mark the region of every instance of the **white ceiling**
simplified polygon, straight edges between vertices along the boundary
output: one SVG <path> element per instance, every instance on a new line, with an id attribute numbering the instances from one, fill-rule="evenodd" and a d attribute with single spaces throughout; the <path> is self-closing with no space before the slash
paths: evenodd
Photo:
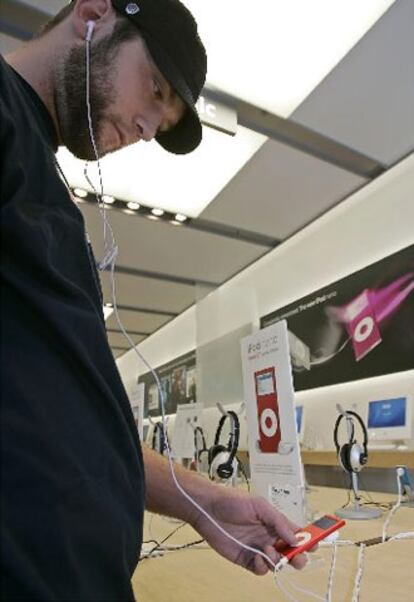
<path id="1" fill-rule="evenodd" d="M 239 229 L 266 236 L 281 242 L 370 180 L 274 140 L 268 140 L 232 179 L 190 226 L 175 227 L 163 222 L 153 222 L 143 217 L 127 215 L 115 210 L 108 212 L 120 249 L 117 264 L 121 269 L 116 278 L 119 305 L 148 311 L 178 313 L 196 301 L 196 281 L 219 285 L 272 248 L 259 241 L 248 242 L 243 234 L 237 239 Z M 414 149 L 414 2 L 410 0 L 397 0 L 383 16 L 296 109 L 290 118 L 297 123 L 315 130 L 380 162 L 387 168 Z M 151 333 L 173 317 L 168 315 L 121 309 L 121 318 L 129 331 Z M 102 235 L 102 227 L 97 209 L 89 203 L 81 206 L 99 257 Z M 112 347 L 128 347 L 121 335 L 108 332 Z M 39 2 L 30 3 L 52 10 L 63 2 Z M 105 301 L 109 301 L 109 287 L 104 273 L 103 284 Z M 113 314 L 107 322 L 108 328 L 119 330 Z M 11 41 L 0 34 L 0 51 Z M 163 178 L 163 171 L 154 171 L 153 178 Z M 208 231 L 195 229 L 206 227 L 202 220 L 208 220 Z M 271 73 L 265 72 L 261 81 L 271 78 Z M 113 349 L 116 356 L 123 353 L 124 349 Z M 137 343 L 143 335 L 132 335 Z"/>
<path id="2" fill-rule="evenodd" d="M 283 240 L 305 224 L 311 221 L 366 182 L 367 180 L 275 141 L 269 140 L 257 153 L 245 167 L 224 189 L 204 211 L 201 217 L 261 233 Z"/>
<path id="3" fill-rule="evenodd" d="M 367 35 L 358 43 L 335 69 L 310 95 L 292 115 L 292 119 L 364 153 L 390 166 L 413 150 L 414 142 L 414 2 L 410 0 L 397 0 L 390 10 L 383 16 Z"/>
<path id="4" fill-rule="evenodd" d="M 208 50 L 209 63 L 207 83 L 221 90 L 282 117 L 288 117 L 319 83 L 328 74 L 392 4 L 394 0 L 284 0 L 273 1 L 265 0 L 210 0 L 183 0 L 193 13 L 198 21 L 201 36 Z"/>

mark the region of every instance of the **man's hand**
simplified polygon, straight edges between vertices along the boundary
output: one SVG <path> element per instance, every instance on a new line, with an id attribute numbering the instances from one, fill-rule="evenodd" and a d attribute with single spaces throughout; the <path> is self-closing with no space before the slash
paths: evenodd
<path id="1" fill-rule="evenodd" d="M 297 541 L 293 532 L 299 528 L 273 507 L 265 499 L 217 486 L 210 502 L 203 507 L 225 530 L 238 540 L 251 547 L 257 548 L 262 551 L 276 564 L 280 557 L 274 546 L 277 541 L 282 540 L 291 545 L 295 545 Z M 273 568 L 263 557 L 243 548 L 228 538 L 215 527 L 203 514 L 199 513 L 193 525 L 196 530 L 205 538 L 209 545 L 226 558 L 258 575 L 264 575 Z M 297 569 L 303 568 L 306 563 L 306 555 L 298 554 L 290 563 Z"/>
<path id="2" fill-rule="evenodd" d="M 298 527 L 276 510 L 264 499 L 214 483 L 204 477 L 175 465 L 176 476 L 181 486 L 204 509 L 231 535 L 245 544 L 263 551 L 276 565 L 280 555 L 273 546 L 282 540 L 290 545 L 295 545 L 297 541 L 294 534 Z M 146 505 L 148 510 L 177 518 L 191 524 L 209 544 L 214 549 L 226 558 L 258 575 L 263 575 L 273 568 L 259 555 L 244 549 L 223 534 L 178 491 L 171 477 L 170 468 L 166 459 L 143 445 L 146 475 Z M 298 554 L 290 563 L 296 568 L 301 569 L 306 563 L 306 555 Z"/>

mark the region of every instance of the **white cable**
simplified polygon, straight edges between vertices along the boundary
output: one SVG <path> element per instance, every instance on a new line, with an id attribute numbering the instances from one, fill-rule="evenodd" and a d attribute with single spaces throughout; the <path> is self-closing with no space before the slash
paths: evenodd
<path id="1" fill-rule="evenodd" d="M 309 596 L 310 597 L 320 601 L 321 602 L 325 602 L 326 598 L 319 595 L 315 593 L 300 587 L 290 581 L 289 580 L 289 584 L 294 590 Z"/>
<path id="2" fill-rule="evenodd" d="M 402 490 L 399 469 L 397 467 L 396 472 L 398 495 L 397 501 L 391 509 L 386 519 L 383 527 L 382 536 L 382 543 L 386 542 L 387 536 L 387 531 L 390 523 L 393 517 L 401 504 L 402 498 Z"/>
<path id="3" fill-rule="evenodd" d="M 353 541 L 349 540 L 337 540 L 334 542 L 320 541 L 318 545 L 320 547 L 330 547 L 335 545 L 336 546 L 353 546 L 357 545 Z"/>
<path id="4" fill-rule="evenodd" d="M 414 531 L 410 531 L 412 532 L 405 532 L 397 534 L 387 540 L 388 542 L 406 539 L 414 539 Z"/>
<path id="5" fill-rule="evenodd" d="M 90 99 L 90 38 L 89 35 L 86 39 L 86 98 L 87 116 L 89 135 L 98 168 L 100 191 L 99 195 L 87 174 L 88 163 L 85 164 L 84 171 L 84 175 L 87 181 L 93 190 L 97 200 L 99 210 L 103 221 L 103 229 L 104 251 L 103 257 L 99 263 L 99 268 L 103 270 L 109 266 L 118 253 L 118 249 L 112 228 L 107 218 L 106 206 L 102 199 L 104 190 L 102 173 L 99 155 L 94 135 Z M 111 240 L 109 245 L 107 238 L 107 230 L 109 231 Z"/>
<path id="6" fill-rule="evenodd" d="M 229 533 L 190 496 L 181 485 L 177 479 L 172 458 L 169 442 L 166 436 L 165 441 L 170 470 L 174 483 L 177 488 L 184 497 L 202 514 L 224 535 L 229 539 L 244 549 L 259 555 L 263 557 L 274 569 L 276 565 L 269 556 L 259 549 L 252 547 L 240 541 Z M 154 377 L 158 389 L 161 405 L 162 422 L 165 435 L 166 433 L 166 427 L 165 404 L 164 393 L 158 376 L 154 370 L 137 348 L 125 329 L 119 316 L 116 298 L 114 271 L 114 260 L 110 269 L 112 289 L 112 295 L 115 317 L 120 328 L 130 345 L 138 357 L 148 369 Z"/>
<path id="7" fill-rule="evenodd" d="M 275 584 L 286 598 L 291 602 L 298 602 L 298 600 L 290 594 L 290 593 L 287 589 L 280 575 L 277 571 L 274 571 L 273 576 Z"/>
<path id="8" fill-rule="evenodd" d="M 262 551 L 254 547 L 248 545 L 240 541 L 229 533 L 205 510 L 188 494 L 178 481 L 176 476 L 167 434 L 165 410 L 165 403 L 164 392 L 161 386 L 158 376 L 154 370 L 137 348 L 124 327 L 120 318 L 117 305 L 114 271 L 117 252 L 117 248 L 115 244 L 115 240 L 111 226 L 107 221 L 106 214 L 105 205 L 103 204 L 101 215 L 103 215 L 104 223 L 104 227 L 105 249 L 106 249 L 106 227 L 109 226 L 113 243 L 109 257 L 104 257 L 102 261 L 106 263 L 104 267 L 110 267 L 111 288 L 114 311 L 117 322 L 123 334 L 138 357 L 148 369 L 154 377 L 158 390 L 161 404 L 162 422 L 169 465 L 171 474 L 176 487 L 184 497 L 226 537 L 244 549 L 262 557 L 275 569 L 277 565 L 273 562 L 269 556 Z M 90 103 L 90 40 L 86 39 L 86 98 L 89 133 L 95 156 L 98 163 L 101 191 L 101 195 L 103 195 L 103 185 L 102 176 L 98 152 L 94 137 Z M 99 198 L 98 203 L 100 208 Z"/>
<path id="9" fill-rule="evenodd" d="M 326 596 L 326 602 L 332 602 L 332 592 L 334 576 L 336 566 L 337 554 L 337 545 L 334 541 L 332 556 L 331 564 L 329 573 L 327 589 Z"/>
<path id="10" fill-rule="evenodd" d="M 287 598 L 293 602 L 298 602 L 294 597 L 287 589 L 286 584 L 287 584 L 296 591 L 300 593 L 304 594 L 321 602 L 325 602 L 326 598 L 319 595 L 315 593 L 300 587 L 293 583 L 287 579 L 283 579 L 280 575 L 280 569 L 274 571 L 273 575 L 275 584 Z"/>
<path id="11" fill-rule="evenodd" d="M 359 602 L 360 596 L 360 591 L 362 578 L 364 567 L 365 545 L 361 543 L 358 556 L 358 568 L 354 583 L 354 587 L 352 597 L 352 602 Z"/>

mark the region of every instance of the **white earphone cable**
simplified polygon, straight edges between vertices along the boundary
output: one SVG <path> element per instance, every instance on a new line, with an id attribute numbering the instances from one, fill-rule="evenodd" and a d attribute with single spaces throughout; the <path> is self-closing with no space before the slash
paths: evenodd
<path id="1" fill-rule="evenodd" d="M 354 583 L 354 587 L 352 597 L 352 602 L 359 602 L 360 596 L 360 591 L 363 572 L 364 568 L 365 548 L 365 544 L 361 544 L 359 547 L 358 559 L 357 564 L 358 568 Z"/>
<path id="2" fill-rule="evenodd" d="M 397 486 L 398 494 L 397 501 L 391 509 L 387 517 L 383 526 L 382 535 L 382 543 L 386 542 L 387 536 L 387 531 L 393 517 L 398 509 L 401 505 L 402 499 L 402 490 L 400 476 L 400 468 L 397 468 L 396 471 Z"/>
<path id="3" fill-rule="evenodd" d="M 85 164 L 84 173 L 85 177 L 95 193 L 96 198 L 103 222 L 104 253 L 101 261 L 99 262 L 98 267 L 103 270 L 107 268 L 117 256 L 118 250 L 112 228 L 107 218 L 107 214 L 105 204 L 103 200 L 103 191 L 104 193 L 103 180 L 100 159 L 94 134 L 90 98 L 90 50 L 91 38 L 94 26 L 93 22 L 89 22 L 86 40 L 86 100 L 87 116 L 89 135 L 98 168 L 100 193 L 97 192 L 87 173 L 88 163 Z M 110 240 L 108 244 L 107 235 L 108 230 L 110 235 Z"/>
<path id="4" fill-rule="evenodd" d="M 267 554 L 256 548 L 248 545 L 240 541 L 229 533 L 205 510 L 186 492 L 177 479 L 174 468 L 167 433 L 166 424 L 164 392 L 162 388 L 157 374 L 139 351 L 125 329 L 120 318 L 117 305 L 114 271 L 117 252 L 117 248 L 111 226 L 107 220 L 105 206 L 101 207 L 101 203 L 103 194 L 103 184 L 98 151 L 94 136 L 90 102 L 90 35 L 86 36 L 86 99 L 89 134 L 98 165 L 101 190 L 101 200 L 97 195 L 99 207 L 104 221 L 105 251 L 107 251 L 106 230 L 108 226 L 112 238 L 113 244 L 109 246 L 111 252 L 109 256 L 102 259 L 106 267 L 110 267 L 111 286 L 112 298 L 115 316 L 118 324 L 120 328 L 130 345 L 137 355 L 154 377 L 158 390 L 160 398 L 163 428 L 167 453 L 171 474 L 175 485 L 182 495 L 224 535 L 242 548 L 264 558 L 269 565 L 275 568 L 275 564 Z"/>

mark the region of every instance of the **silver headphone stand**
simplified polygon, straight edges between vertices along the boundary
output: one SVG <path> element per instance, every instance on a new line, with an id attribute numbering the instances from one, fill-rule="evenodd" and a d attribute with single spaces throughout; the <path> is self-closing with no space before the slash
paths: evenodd
<path id="1" fill-rule="evenodd" d="M 365 520 L 378 518 L 382 515 L 382 511 L 378 508 L 374 508 L 362 507 L 360 503 L 360 498 L 358 486 L 357 472 L 352 472 L 352 486 L 354 497 L 354 505 L 350 508 L 340 508 L 335 511 L 336 515 L 342 518 L 353 520 Z"/>

